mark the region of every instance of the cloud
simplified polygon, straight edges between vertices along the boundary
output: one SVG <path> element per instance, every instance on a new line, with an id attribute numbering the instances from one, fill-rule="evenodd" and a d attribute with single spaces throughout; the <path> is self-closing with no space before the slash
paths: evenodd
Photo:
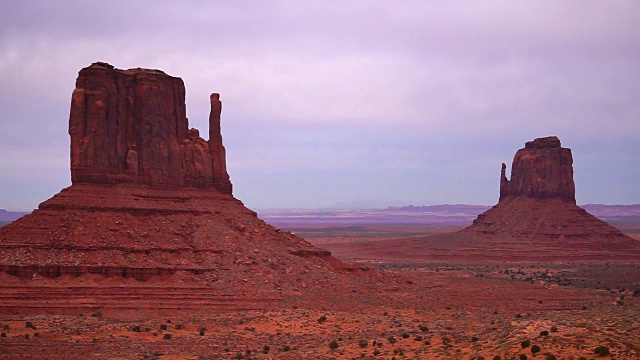
<path id="1" fill-rule="evenodd" d="M 5 2 L 0 7 L 0 150 L 12 151 L 13 162 L 0 165 L 5 173 L 15 173 L 22 164 L 37 163 L 39 151 L 68 148 L 67 120 L 70 97 L 77 71 L 95 61 L 106 61 L 120 68 L 142 67 L 157 68 L 184 79 L 187 91 L 187 111 L 192 127 L 207 129 L 209 92 L 221 92 L 223 104 L 223 132 L 235 183 L 256 186 L 255 193 L 270 194 L 276 185 L 245 180 L 257 176 L 278 177 L 277 172 L 290 174 L 282 190 L 297 182 L 310 185 L 307 191 L 319 193 L 322 182 L 309 180 L 320 175 L 346 191 L 321 197 L 330 201 L 357 191 L 360 198 L 385 196 L 373 187 L 360 187 L 351 179 L 368 180 L 387 190 L 385 181 L 402 183 L 407 193 L 397 198 L 407 198 L 412 190 L 425 199 L 453 199 L 462 194 L 477 202 L 493 202 L 491 175 L 488 163 L 509 161 L 515 150 L 534 137 L 555 134 L 584 154 L 595 140 L 605 142 L 609 148 L 619 149 L 640 138 L 638 94 L 640 90 L 640 26 L 640 4 L 636 1 L 595 2 L 431 1 L 302 1 L 188 1 L 113 1 L 108 4 L 66 0 L 54 2 L 33 1 Z M 640 202 L 631 180 L 617 185 L 616 202 L 625 195 Z M 625 164 L 588 155 L 595 163 L 585 171 Z M 303 189 L 289 202 L 313 203 Z M 260 201 L 278 203 L 278 196 L 260 195 Z M 598 197 L 594 186 L 588 188 L 594 199 L 605 199 L 609 191 Z M 624 154 L 640 156 L 638 148 L 624 148 Z M 424 180 L 400 181 L 394 173 Z M 23 174 L 37 183 L 38 174 Z M 424 181 L 425 170 L 432 174 Z M 416 188 L 428 183 L 425 191 Z"/>

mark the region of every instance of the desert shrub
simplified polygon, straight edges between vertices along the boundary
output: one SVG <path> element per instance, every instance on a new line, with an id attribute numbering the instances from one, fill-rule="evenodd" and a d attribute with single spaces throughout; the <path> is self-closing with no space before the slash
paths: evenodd
<path id="1" fill-rule="evenodd" d="M 558 329 L 555 325 L 551 327 L 550 330 L 552 332 L 557 332 L 558 330 Z"/>
<path id="2" fill-rule="evenodd" d="M 478 337 L 474 336 L 472 336 L 471 340 L 472 342 L 476 342 L 480 339 Z"/>
<path id="3" fill-rule="evenodd" d="M 530 340 L 528 339 L 526 340 L 525 340 L 521 342 L 521 346 L 522 348 L 526 348 L 530 346 Z"/>
<path id="4" fill-rule="evenodd" d="M 549 332 L 545 330 L 543 331 L 541 331 L 540 334 L 542 336 L 548 336 L 549 334 Z"/>
<path id="5" fill-rule="evenodd" d="M 29 334 L 25 334 L 24 337 L 25 339 L 29 339 L 30 337 L 30 335 Z"/>
<path id="6" fill-rule="evenodd" d="M 527 360 L 528 358 L 526 354 L 519 354 L 519 360 Z"/>
<path id="7" fill-rule="evenodd" d="M 410 337 L 411 336 L 407 333 L 403 333 L 402 336 L 403 339 L 406 339 Z"/>
<path id="8" fill-rule="evenodd" d="M 0 332 L 0 337 L 6 337 L 6 333 L 2 332 L 1 334 Z"/>
<path id="9" fill-rule="evenodd" d="M 32 335 L 35 337 L 40 337 L 40 333 L 38 332 L 36 332 Z"/>
<path id="10" fill-rule="evenodd" d="M 381 352 L 377 349 L 375 349 L 373 353 L 374 356 L 380 355 Z"/>
<path id="11" fill-rule="evenodd" d="M 288 345 L 284 345 L 286 346 L 283 346 L 282 350 L 283 352 L 287 352 L 291 350 L 291 347 Z"/>
<path id="12" fill-rule="evenodd" d="M 205 331 L 201 329 L 199 332 L 200 337 L 201 336 L 204 336 L 205 335 Z"/>
<path id="13" fill-rule="evenodd" d="M 270 350 L 270 347 L 267 345 L 266 344 L 263 348 L 263 351 L 261 351 L 265 354 L 268 354 Z"/>
<path id="14" fill-rule="evenodd" d="M 633 296 L 634 297 L 640 297 L 640 289 L 636 289 L 635 291 L 634 289 Z"/>
<path id="15" fill-rule="evenodd" d="M 386 339 L 390 342 L 388 343 L 394 344 L 396 342 L 396 338 L 394 336 L 390 336 Z"/>
<path id="16" fill-rule="evenodd" d="M 577 359 L 579 360 L 587 360 L 587 358 L 583 356 L 582 356 Z"/>
<path id="17" fill-rule="evenodd" d="M 140 332 L 142 331 L 140 326 L 138 325 L 134 325 L 136 326 L 131 327 L 130 331 L 135 332 Z"/>
<path id="18" fill-rule="evenodd" d="M 368 346 L 368 341 L 366 339 L 362 339 L 358 341 L 358 343 L 359 347 L 364 348 Z M 374 345 L 375 347 L 375 344 Z"/>
<path id="19" fill-rule="evenodd" d="M 416 335 L 414 338 L 415 341 L 422 341 L 423 339 L 424 338 L 420 335 Z"/>
<path id="20" fill-rule="evenodd" d="M 500 356 L 498 355 L 497 355 L 493 357 L 493 360 L 502 360 Z"/>
<path id="21" fill-rule="evenodd" d="M 238 352 L 235 356 L 235 358 L 240 360 L 244 358 L 244 355 L 240 352 Z"/>
<path id="22" fill-rule="evenodd" d="M 182 329 L 186 328 L 185 327 L 185 324 L 181 323 L 178 324 L 174 327 L 179 330 Z"/>
<path id="23" fill-rule="evenodd" d="M 173 338 L 172 337 L 172 335 L 168 333 L 166 334 L 165 334 L 163 338 L 168 340 L 169 339 Z"/>
<path id="24" fill-rule="evenodd" d="M 602 345 L 595 348 L 594 351 L 595 354 L 601 356 L 606 356 L 610 354 L 610 351 L 608 347 Z"/>
<path id="25" fill-rule="evenodd" d="M 168 318 L 167 323 L 171 323 L 172 322 L 170 318 L 169 320 Z"/>
<path id="26" fill-rule="evenodd" d="M 428 332 L 429 330 L 429 328 L 428 327 L 424 325 L 421 325 L 418 327 L 420 331 L 424 332 Z"/>
<path id="27" fill-rule="evenodd" d="M 150 332 L 152 329 L 148 327 L 147 327 L 143 330 L 146 332 Z"/>
<path id="28" fill-rule="evenodd" d="M 334 350 L 338 348 L 339 346 L 338 342 L 334 340 L 335 341 L 330 342 L 329 347 L 330 349 Z"/>
<path id="29" fill-rule="evenodd" d="M 164 324 L 163 324 L 159 327 L 163 330 L 167 330 L 168 329 L 168 325 Z"/>
<path id="30" fill-rule="evenodd" d="M 327 319 L 328 318 L 324 315 L 323 315 L 319 317 L 317 321 L 317 322 L 321 324 L 322 323 L 324 323 Z"/>
<path id="31" fill-rule="evenodd" d="M 531 348 L 531 350 L 532 354 L 536 354 L 536 353 L 540 352 L 541 349 L 540 348 L 538 345 L 533 345 Z"/>
<path id="32" fill-rule="evenodd" d="M 517 314 L 516 313 L 515 318 L 522 318 L 522 315 L 521 314 Z"/>
<path id="33" fill-rule="evenodd" d="M 31 322 L 26 322 L 25 325 L 26 323 L 26 328 L 30 328 L 34 330 L 36 330 L 36 329 L 35 325 Z"/>
<path id="34" fill-rule="evenodd" d="M 554 354 L 550 353 L 545 353 L 545 360 L 557 360 L 557 358 Z"/>

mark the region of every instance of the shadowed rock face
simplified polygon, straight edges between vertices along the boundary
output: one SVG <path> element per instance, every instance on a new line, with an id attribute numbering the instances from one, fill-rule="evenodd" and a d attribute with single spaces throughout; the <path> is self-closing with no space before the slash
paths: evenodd
<path id="1" fill-rule="evenodd" d="M 500 188 L 500 200 L 508 196 L 526 196 L 536 198 L 560 198 L 575 202 L 575 187 L 573 179 L 572 154 L 570 149 L 561 147 L 559 138 L 553 136 L 537 139 L 526 143 L 524 148 L 517 151 L 512 164 L 511 180 L 506 179 L 506 165 L 502 163 L 502 168 Z"/>
<path id="2" fill-rule="evenodd" d="M 180 78 L 170 76 L 159 70 L 139 69 L 121 70 L 104 63 L 95 63 L 80 71 L 72 97 L 69 130 L 71 138 L 71 174 L 73 183 L 131 183 L 163 188 L 196 187 L 204 188 L 213 187 L 226 194 L 232 194 L 232 187 L 226 168 L 225 152 L 220 131 L 221 104 L 218 94 L 211 94 L 210 141 L 203 140 L 196 129 L 189 130 L 186 115 L 184 83 Z"/>

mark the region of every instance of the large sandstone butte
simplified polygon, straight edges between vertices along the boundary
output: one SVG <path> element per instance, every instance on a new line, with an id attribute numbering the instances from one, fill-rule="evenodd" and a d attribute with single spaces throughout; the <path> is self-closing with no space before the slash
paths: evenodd
<path id="1" fill-rule="evenodd" d="M 619 230 L 600 220 L 576 205 L 572 154 L 570 149 L 561 147 L 560 140 L 553 135 L 526 143 L 524 148 L 517 151 L 512 164 L 510 181 L 505 175 L 506 165 L 502 164 L 499 202 L 489 210 L 479 215 L 472 225 L 466 228 L 461 232 L 490 236 L 521 238 L 549 238 L 558 239 L 560 245 L 565 244 L 579 249 L 583 247 L 592 248 L 623 247 L 636 246 L 636 241 L 622 234 Z"/>
<path id="2" fill-rule="evenodd" d="M 339 294 L 350 294 L 368 277 L 379 276 L 339 262 L 328 251 L 317 248 L 291 233 L 281 231 L 264 222 L 231 195 L 232 187 L 227 173 L 220 129 L 221 105 L 218 94 L 212 94 L 209 139 L 203 140 L 195 129 L 188 129 L 183 81 L 159 71 L 143 69 L 120 70 L 104 63 L 96 63 L 80 71 L 72 97 L 70 121 L 72 185 L 41 204 L 37 210 L 0 229 L 0 313 L 30 313 L 41 311 L 87 313 L 89 307 L 122 315 L 129 309 L 138 317 L 143 309 L 195 309 L 212 312 L 228 309 L 262 308 L 273 302 L 301 299 L 301 290 L 306 288 L 307 297 L 324 293 L 326 298 Z"/>
<path id="3" fill-rule="evenodd" d="M 73 184 L 94 183 L 106 184 L 129 183 L 168 188 L 195 187 L 213 187 L 224 193 L 232 194 L 232 187 L 226 168 L 225 154 L 220 129 L 221 102 L 217 93 L 211 95 L 211 111 L 209 119 L 209 141 L 202 140 L 197 129 L 188 129 L 185 101 L 185 88 L 182 80 L 158 70 L 139 69 L 121 70 L 104 63 L 95 63 L 80 71 L 72 97 L 69 127 L 71 139 L 71 175 Z"/>

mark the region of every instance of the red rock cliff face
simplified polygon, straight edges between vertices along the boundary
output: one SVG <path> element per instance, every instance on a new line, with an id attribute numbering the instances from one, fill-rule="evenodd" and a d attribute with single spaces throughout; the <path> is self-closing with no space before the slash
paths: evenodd
<path id="1" fill-rule="evenodd" d="M 575 187 L 573 179 L 572 155 L 570 149 L 561 147 L 560 140 L 554 136 L 539 138 L 525 144 L 525 148 L 518 150 L 513 161 L 511 173 L 511 180 L 507 179 L 505 174 L 506 166 L 502 163 L 502 169 L 500 187 L 500 200 L 508 196 L 526 196 L 534 198 L 560 198 L 575 202 Z"/>
<path id="2" fill-rule="evenodd" d="M 104 63 L 95 63 L 80 71 L 72 97 L 69 130 L 71 138 L 71 174 L 73 183 L 130 183 L 162 188 L 194 187 L 215 188 L 224 193 L 232 194 L 232 187 L 226 168 L 225 153 L 220 132 L 220 119 L 221 105 L 218 94 L 211 95 L 210 141 L 203 140 L 196 129 L 189 130 L 186 113 L 184 84 L 180 78 L 170 76 L 159 70 L 139 69 L 121 70 Z"/>

